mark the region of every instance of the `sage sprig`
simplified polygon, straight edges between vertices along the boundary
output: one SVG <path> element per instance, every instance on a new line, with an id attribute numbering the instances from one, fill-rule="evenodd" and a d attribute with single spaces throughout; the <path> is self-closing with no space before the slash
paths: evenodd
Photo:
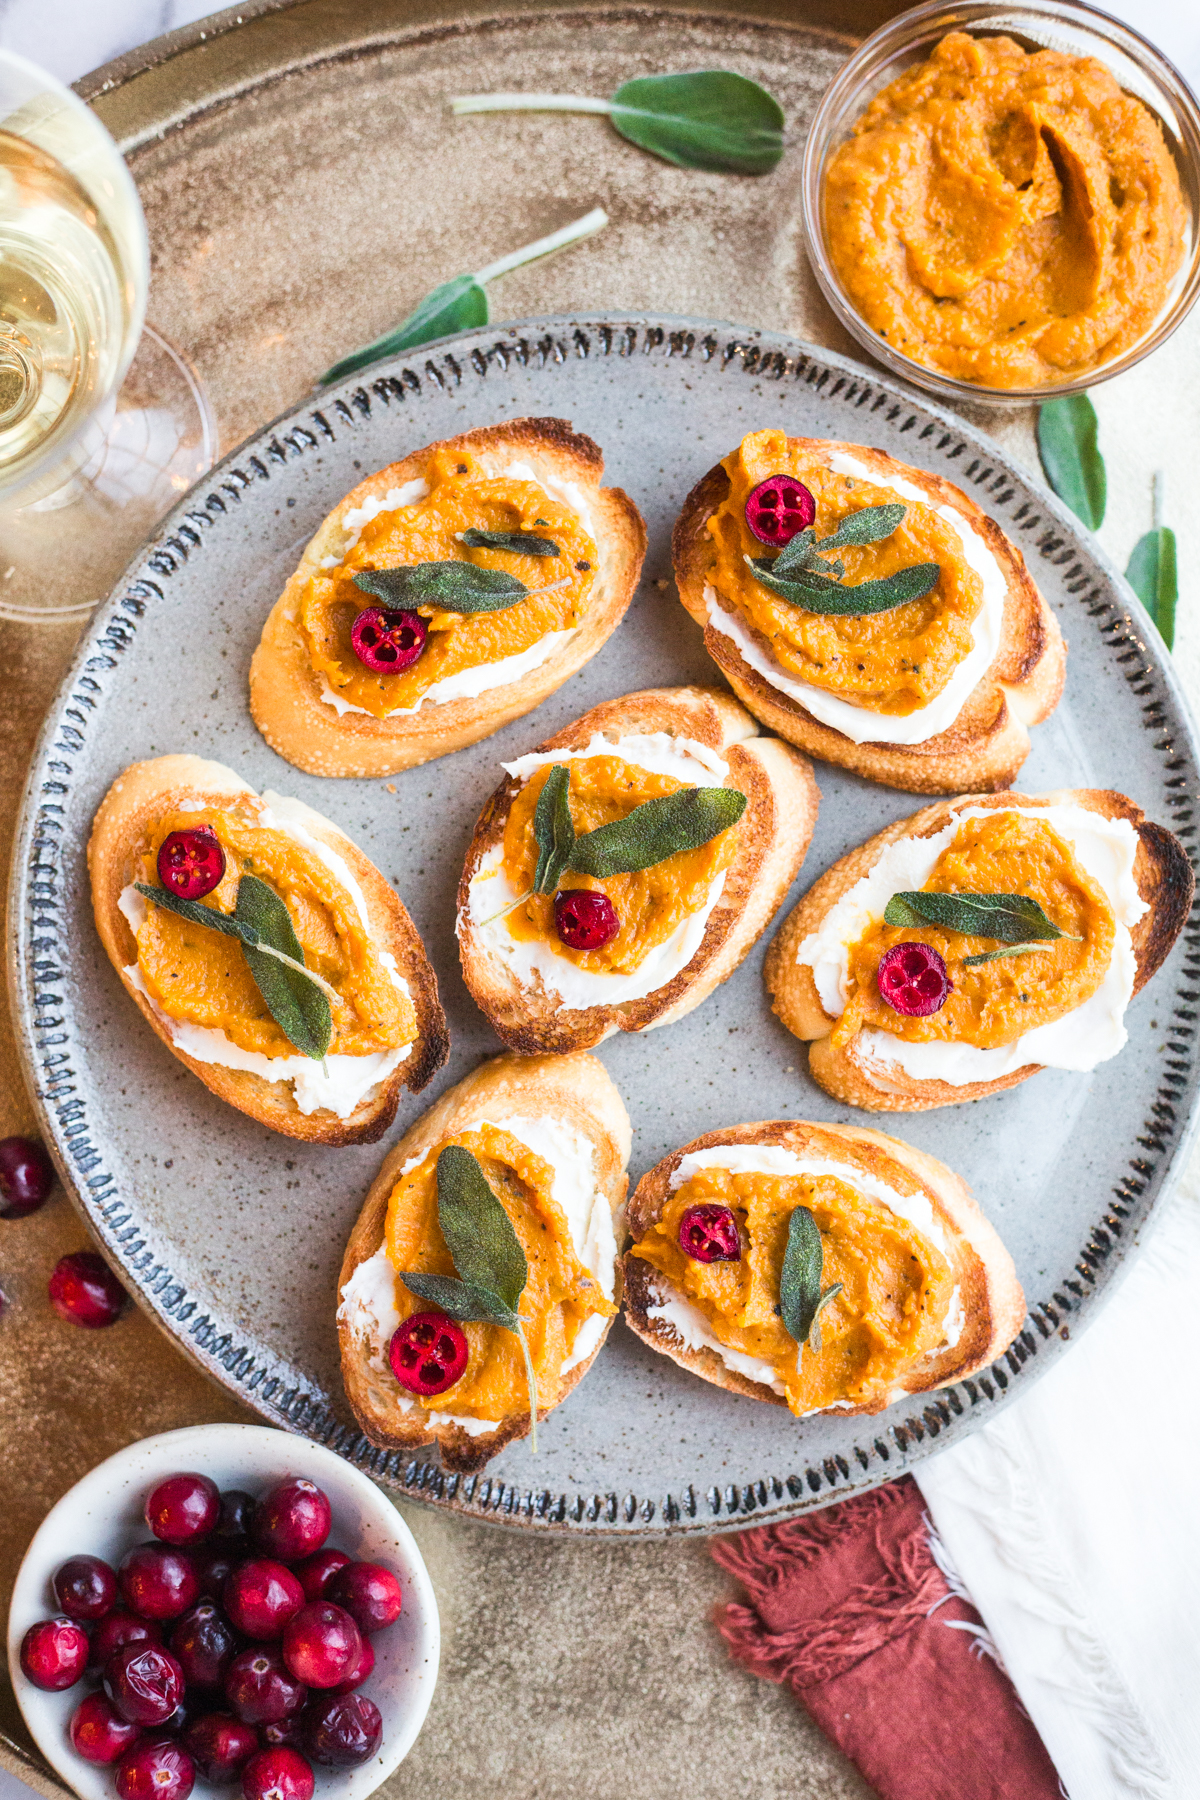
<path id="1" fill-rule="evenodd" d="M 518 1307 L 528 1281 L 528 1262 L 508 1214 L 488 1183 L 478 1159 L 465 1147 L 451 1144 L 440 1152 L 436 1168 L 439 1226 L 459 1279 L 421 1272 L 400 1272 L 400 1278 L 412 1293 L 460 1322 L 481 1322 L 512 1331 L 519 1339 L 524 1359 L 530 1404 L 532 1452 L 536 1453 L 538 1398 L 536 1378 Z"/>
<path id="2" fill-rule="evenodd" d="M 559 545 L 551 540 L 532 533 L 491 531 L 472 528 L 458 534 L 459 540 L 469 548 L 484 548 L 538 557 L 560 557 L 562 553 Z"/>
<path id="3" fill-rule="evenodd" d="M 533 892 L 552 893 L 567 869 L 597 878 L 640 871 L 681 852 L 699 848 L 740 820 L 747 804 L 746 796 L 736 789 L 687 787 L 635 807 L 626 817 L 577 836 L 571 818 L 569 806 L 569 765 L 554 765 L 542 789 L 534 817 L 534 833 L 539 849 Z"/>
<path id="4" fill-rule="evenodd" d="M 353 578 L 355 586 L 395 610 L 415 610 L 422 605 L 462 614 L 488 613 L 508 609 L 527 598 L 530 591 L 522 581 L 503 570 L 479 567 L 470 562 L 453 560 L 431 562 L 358 572 Z"/>
<path id="5" fill-rule="evenodd" d="M 1126 578 L 1149 613 L 1168 649 L 1173 649 L 1178 588 L 1176 539 L 1174 532 L 1162 523 L 1163 499 L 1163 474 L 1160 470 L 1154 477 L 1154 521 L 1152 530 L 1144 535 L 1135 546 L 1126 569 Z"/>
<path id="6" fill-rule="evenodd" d="M 784 114 L 776 98 L 752 80 L 728 70 L 701 70 L 634 78 L 622 84 L 610 100 L 581 96 L 543 93 L 478 94 L 458 97 L 449 102 L 454 115 L 504 111 L 557 111 L 608 115 L 615 129 L 630 142 L 680 167 L 758 175 L 769 172 L 780 162 L 784 148 Z"/>
<path id="7" fill-rule="evenodd" d="M 862 616 L 888 610 L 924 596 L 936 586 L 941 571 L 938 563 L 922 563 L 897 571 L 891 577 L 844 586 L 845 567 L 840 559 L 827 563 L 826 556 L 840 548 L 870 544 L 891 537 L 908 511 L 902 503 L 860 509 L 846 516 L 837 531 L 818 541 L 811 526 L 796 534 L 775 558 L 744 558 L 759 582 L 790 604 L 821 615 Z"/>
<path id="8" fill-rule="evenodd" d="M 1052 489 L 1092 532 L 1098 530 L 1105 517 L 1107 492 L 1105 463 L 1098 444 L 1098 421 L 1094 406 L 1086 392 L 1047 401 L 1038 408 L 1037 441 L 1042 468 Z"/>
<path id="9" fill-rule="evenodd" d="M 808 1208 L 797 1206 L 791 1214 L 780 1283 L 780 1313 L 785 1328 L 798 1344 L 800 1357 L 806 1345 L 819 1355 L 821 1348 L 819 1321 L 821 1312 L 844 1288 L 840 1281 L 822 1289 L 823 1261 L 822 1239 L 813 1214 Z"/>
<path id="10" fill-rule="evenodd" d="M 173 894 L 168 889 L 136 883 L 137 891 L 147 899 L 195 924 L 238 940 L 251 975 L 273 1018 L 293 1046 L 313 1060 L 324 1060 L 332 1035 L 332 1017 L 329 1000 L 341 998 L 335 989 L 307 965 L 285 903 L 265 881 L 246 873 L 240 877 L 234 914 L 228 914 Z"/>
<path id="11" fill-rule="evenodd" d="M 1023 946 L 1031 940 L 1055 940 L 1070 936 L 1052 922 L 1037 901 L 1028 895 L 995 893 L 903 891 L 891 896 L 883 914 L 885 924 L 903 927 L 917 927 L 928 924 L 957 933 L 995 939 L 1003 943 Z"/>

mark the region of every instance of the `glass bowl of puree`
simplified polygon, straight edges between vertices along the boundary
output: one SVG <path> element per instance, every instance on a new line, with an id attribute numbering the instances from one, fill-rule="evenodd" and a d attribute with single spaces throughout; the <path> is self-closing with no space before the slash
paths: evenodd
<path id="1" fill-rule="evenodd" d="M 1010 403 L 1080 392 L 1133 366 L 1167 339 L 1200 295 L 1200 106 L 1179 72 L 1139 34 L 1090 6 L 1059 0 L 1004 6 L 974 0 L 952 7 L 934 1 L 896 17 L 862 44 L 826 90 L 809 131 L 803 171 L 803 215 L 809 253 L 823 292 L 840 321 L 874 358 L 900 377 L 951 400 Z"/>

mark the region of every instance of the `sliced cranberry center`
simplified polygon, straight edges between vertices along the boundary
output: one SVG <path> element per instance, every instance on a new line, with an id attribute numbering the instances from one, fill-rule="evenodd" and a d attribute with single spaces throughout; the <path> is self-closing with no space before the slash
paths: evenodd
<path id="1" fill-rule="evenodd" d="M 678 1236 L 679 1245 L 691 1259 L 704 1263 L 741 1260 L 741 1245 L 735 1216 L 729 1208 L 709 1203 L 687 1209 L 681 1218 Z"/>
<path id="2" fill-rule="evenodd" d="M 404 1321 L 393 1336 L 389 1349 L 390 1364 L 398 1383 L 408 1391 L 423 1395 L 442 1393 L 462 1376 L 468 1359 L 468 1344 L 461 1327 L 445 1315 L 436 1313 L 416 1314 Z"/>
<path id="3" fill-rule="evenodd" d="M 781 548 L 797 533 L 812 524 L 816 509 L 815 499 L 806 487 L 789 475 L 777 474 L 760 483 L 752 492 L 746 502 L 745 517 L 750 530 L 759 541 Z"/>
<path id="4" fill-rule="evenodd" d="M 943 958 L 934 948 L 920 942 L 906 942 L 894 946 L 881 957 L 877 973 L 878 986 L 883 999 L 896 1011 L 906 1016 L 930 1016 L 944 1005 L 952 988 Z"/>
<path id="5" fill-rule="evenodd" d="M 412 665 L 421 655 L 426 641 L 427 627 L 420 615 L 412 611 L 369 608 L 358 613 L 351 630 L 352 647 L 357 658 L 367 668 L 378 673 L 397 673 Z"/>
<path id="6" fill-rule="evenodd" d="M 157 856 L 157 871 L 162 885 L 177 896 L 187 899 L 199 899 L 211 892 L 218 886 L 225 872 L 226 859 L 215 830 L 206 824 L 170 833 L 164 840 Z"/>
<path id="7" fill-rule="evenodd" d="M 554 909 L 556 930 L 561 941 L 576 950 L 590 950 L 604 947 L 616 937 L 620 928 L 620 919 L 613 904 L 603 892 L 584 889 L 561 891 L 555 896 Z"/>

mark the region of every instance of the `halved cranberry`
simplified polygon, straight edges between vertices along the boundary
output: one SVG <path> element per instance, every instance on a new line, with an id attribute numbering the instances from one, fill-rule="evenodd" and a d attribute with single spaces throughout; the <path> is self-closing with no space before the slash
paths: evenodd
<path id="1" fill-rule="evenodd" d="M 314 1790 L 314 1773 L 308 1761 L 298 1750 L 285 1746 L 263 1749 L 249 1761 L 241 1772 L 243 1800 L 311 1800 Z"/>
<path id="2" fill-rule="evenodd" d="M 199 1584 L 199 1596 L 215 1600 L 222 1599 L 225 1583 L 238 1561 L 245 1557 L 246 1546 L 234 1540 L 222 1540 L 214 1536 L 209 1540 L 187 1548 L 185 1552 L 195 1571 Z"/>
<path id="3" fill-rule="evenodd" d="M 799 532 L 812 524 L 817 507 L 811 491 L 791 475 L 775 474 L 756 486 L 746 501 L 745 516 L 748 527 L 759 541 L 780 548 Z"/>
<path id="4" fill-rule="evenodd" d="M 344 1695 L 353 1691 L 369 1678 L 375 1668 L 376 1658 L 370 1639 L 364 1636 L 360 1638 L 362 1648 L 358 1661 L 342 1680 L 329 1690 L 334 1695 Z"/>
<path id="5" fill-rule="evenodd" d="M 304 1478 L 291 1477 L 276 1485 L 259 1503 L 254 1514 L 252 1537 L 255 1544 L 265 1555 L 289 1562 L 312 1554 L 321 1548 L 329 1532 L 332 1516 L 329 1499 L 313 1482 Z"/>
<path id="6" fill-rule="evenodd" d="M 183 1670 L 188 1685 L 217 1688 L 221 1684 L 238 1647 L 238 1641 L 231 1627 L 212 1600 L 202 1600 L 176 1622 L 169 1641 L 170 1648 Z"/>
<path id="7" fill-rule="evenodd" d="M 619 916 L 606 894 L 597 890 L 575 889 L 556 893 L 554 904 L 555 926 L 560 940 L 576 950 L 590 950 L 602 948 L 614 939 L 620 928 Z"/>
<path id="8" fill-rule="evenodd" d="M 230 1540 L 249 1537 L 257 1502 L 250 1494 L 240 1490 L 226 1490 L 220 1494 L 220 1516 L 215 1531 L 219 1538 Z"/>
<path id="9" fill-rule="evenodd" d="M 225 1696 L 236 1715 L 246 1724 L 255 1725 L 269 1724 L 298 1712 L 308 1698 L 306 1686 L 293 1675 L 274 1646 L 258 1645 L 243 1650 L 233 1658 L 225 1678 L 224 1688 Z"/>
<path id="10" fill-rule="evenodd" d="M 61 1611 L 72 1619 L 93 1621 L 102 1619 L 114 1606 L 117 1598 L 117 1582 L 115 1573 L 108 1563 L 97 1557 L 85 1554 L 71 1557 L 55 1571 L 52 1584 L 56 1601 Z"/>
<path id="11" fill-rule="evenodd" d="M 351 642 L 356 657 L 369 670 L 382 674 L 397 673 L 412 665 L 422 653 L 427 638 L 427 627 L 420 615 L 412 611 L 369 608 L 358 613 L 351 630 Z"/>
<path id="12" fill-rule="evenodd" d="M 680 1221 L 678 1240 L 680 1247 L 691 1259 L 704 1263 L 741 1260 L 741 1246 L 736 1220 L 731 1209 L 718 1204 L 703 1204 L 687 1208 Z"/>
<path id="13" fill-rule="evenodd" d="M 318 1601 L 306 1605 L 285 1627 L 281 1647 L 285 1663 L 295 1677 L 309 1686 L 322 1689 L 335 1686 L 344 1680 L 359 1659 L 362 1639 L 358 1626 L 348 1612 L 329 1601 Z"/>
<path id="14" fill-rule="evenodd" d="M 120 1800 L 187 1800 L 195 1782 L 195 1766 L 192 1758 L 183 1745 L 168 1736 L 143 1740 L 136 1744 L 121 1757 L 116 1766 L 115 1783 Z"/>
<path id="15" fill-rule="evenodd" d="M 155 1542 L 140 1544 L 127 1552 L 119 1567 L 118 1579 L 122 1595 L 129 1609 L 144 1618 L 163 1620 L 178 1618 L 199 1599 L 199 1581 L 191 1561 L 183 1552 Z"/>
<path id="16" fill-rule="evenodd" d="M 211 1712 L 202 1715 L 187 1725 L 182 1736 L 183 1746 L 193 1758 L 200 1773 L 208 1782 L 220 1785 L 236 1779 L 244 1763 L 259 1750 L 258 1735 L 252 1727 L 228 1713 Z"/>
<path id="17" fill-rule="evenodd" d="M 328 1598 L 347 1611 L 362 1632 L 373 1633 L 390 1625 L 400 1616 L 402 1608 L 402 1593 L 399 1581 L 392 1570 L 383 1565 L 366 1562 L 351 1562 L 336 1576 L 329 1589 Z"/>
<path id="18" fill-rule="evenodd" d="M 89 1665 L 92 1669 L 102 1668 L 115 1651 L 131 1643 L 161 1643 L 161 1628 L 156 1622 L 139 1618 L 129 1611 L 116 1609 L 105 1615 L 92 1635 Z"/>
<path id="19" fill-rule="evenodd" d="M 117 1650 L 105 1666 L 103 1678 L 104 1689 L 119 1715 L 131 1723 L 141 1726 L 160 1726 L 166 1723 L 182 1702 L 185 1685 L 183 1671 L 173 1655 L 159 1645 L 134 1643 Z"/>
<path id="20" fill-rule="evenodd" d="M 206 1536 L 216 1527 L 220 1514 L 220 1496 L 216 1484 L 209 1478 L 199 1473 L 189 1472 L 170 1476 L 157 1484 L 147 1498 L 144 1510 L 145 1520 L 155 1537 L 171 1545 L 178 1546 Z"/>
<path id="21" fill-rule="evenodd" d="M 88 1329 L 99 1329 L 110 1325 L 119 1317 L 126 1299 L 125 1291 L 101 1257 L 93 1251 L 83 1251 L 62 1257 L 52 1272 L 48 1286 L 49 1299 L 56 1312 L 65 1320 Z"/>
<path id="22" fill-rule="evenodd" d="M 466 1366 L 469 1353 L 467 1339 L 459 1324 L 440 1312 L 426 1312 L 412 1315 L 400 1325 L 389 1343 L 389 1362 L 397 1383 L 410 1392 L 426 1396 L 443 1393 L 460 1378 Z"/>
<path id="23" fill-rule="evenodd" d="M 170 833 L 164 840 L 157 856 L 157 870 L 162 886 L 183 899 L 197 900 L 212 892 L 219 884 L 225 872 L 226 858 L 216 833 L 211 826 L 202 825 Z"/>
<path id="24" fill-rule="evenodd" d="M 26 1216 L 39 1209 L 51 1192 L 55 1172 L 48 1155 L 39 1141 L 21 1136 L 11 1136 L 0 1140 L 0 1218 L 18 1218 Z"/>
<path id="25" fill-rule="evenodd" d="M 881 996 L 895 1010 L 905 1016 L 928 1016 L 938 1011 L 945 1004 L 952 987 L 943 958 L 934 948 L 918 940 L 896 944 L 884 954 L 878 965 L 877 980 Z"/>
<path id="26" fill-rule="evenodd" d="M 351 1560 L 344 1551 L 326 1546 L 296 1565 L 294 1571 L 302 1586 L 307 1600 L 314 1601 L 323 1598 L 331 1581 Z"/>
<path id="27" fill-rule="evenodd" d="M 310 1707 L 306 1719 L 306 1742 L 312 1759 L 325 1766 L 352 1767 L 367 1762 L 377 1752 L 382 1736 L 382 1720 L 378 1709 L 371 1700 L 358 1694 L 317 1699 Z"/>
<path id="28" fill-rule="evenodd" d="M 36 1687 L 48 1691 L 62 1691 L 75 1685 L 87 1666 L 89 1651 L 87 1635 L 77 1622 L 62 1616 L 34 1623 L 27 1631 L 21 1643 L 20 1662 L 24 1674 Z"/>
<path id="29" fill-rule="evenodd" d="M 263 1558 L 240 1564 L 233 1571 L 225 1584 L 224 1597 L 225 1609 L 235 1628 L 249 1638 L 268 1641 L 279 1638 L 287 1622 L 299 1612 L 304 1603 L 303 1589 L 293 1573 L 280 1562 Z"/>
<path id="30" fill-rule="evenodd" d="M 116 1761 L 141 1735 L 141 1727 L 125 1720 L 119 1715 L 105 1694 L 94 1692 L 81 1701 L 70 1720 L 68 1733 L 73 1749 L 85 1760 L 94 1764 L 108 1764 Z"/>

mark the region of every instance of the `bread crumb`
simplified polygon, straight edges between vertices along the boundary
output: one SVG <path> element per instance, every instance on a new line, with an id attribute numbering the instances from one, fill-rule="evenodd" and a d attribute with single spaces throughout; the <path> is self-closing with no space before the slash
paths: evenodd
<path id="1" fill-rule="evenodd" d="M 395 784 L 389 782 L 386 785 L 386 791 L 394 795 L 397 791 Z"/>

